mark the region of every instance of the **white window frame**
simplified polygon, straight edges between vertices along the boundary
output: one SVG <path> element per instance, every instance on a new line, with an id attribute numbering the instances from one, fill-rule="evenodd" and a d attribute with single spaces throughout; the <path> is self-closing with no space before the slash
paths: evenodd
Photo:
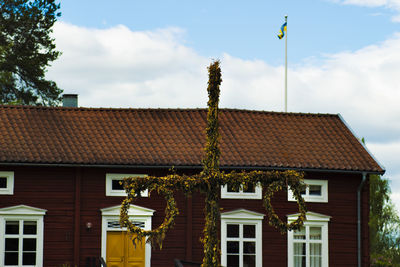
<path id="1" fill-rule="evenodd" d="M 24 205 L 19 205 L 15 206 L 3 208 L 0 209 L 0 266 L 4 266 L 5 240 L 6 237 L 5 232 L 5 223 L 10 220 L 17 221 L 35 221 L 37 224 L 37 231 L 36 235 L 29 235 L 29 237 L 36 237 L 36 264 L 33 266 L 39 267 L 43 266 L 43 251 L 44 229 L 44 224 L 43 220 L 45 213 L 46 215 L 47 210 L 37 208 Z M 19 265 L 13 265 L 13 267 L 26 267 L 31 265 L 22 265 L 22 251 L 20 247 L 19 254 Z M 22 238 L 26 236 L 19 232 L 18 238 Z"/>
<path id="2" fill-rule="evenodd" d="M 256 239 L 252 238 L 251 241 L 255 240 L 256 244 L 256 266 L 261 267 L 262 265 L 262 221 L 264 217 L 264 214 L 259 213 L 243 209 L 239 209 L 237 210 L 221 213 L 221 262 L 222 266 L 227 266 L 227 225 L 230 224 L 250 224 L 256 226 Z M 240 243 L 247 239 L 244 238 L 240 238 Z M 240 255 L 243 256 L 242 250 L 240 250 Z M 243 267 L 242 266 L 242 261 L 239 266 Z"/>
<path id="3" fill-rule="evenodd" d="M 227 185 L 223 185 L 222 187 L 221 185 L 221 198 L 224 199 L 262 199 L 262 187 L 259 185 L 258 184 L 255 188 L 255 192 L 244 192 L 242 187 L 239 190 L 239 192 L 228 192 L 228 187 Z"/>
<path id="4" fill-rule="evenodd" d="M 310 244 L 309 235 L 309 227 L 321 227 L 321 239 L 320 243 L 323 245 L 321 247 L 322 263 L 322 267 L 329 267 L 329 243 L 328 224 L 331 218 L 330 216 L 312 212 L 306 212 L 306 220 L 303 225 L 306 229 L 306 267 L 310 266 L 310 262 L 309 248 L 308 244 Z M 288 267 L 294 267 L 294 231 L 288 231 Z M 288 224 L 296 220 L 300 214 L 293 214 L 288 216 Z M 319 243 L 315 241 L 310 241 L 313 242 Z"/>
<path id="5" fill-rule="evenodd" d="M 5 177 L 7 180 L 7 187 L 5 188 L 0 188 L 0 195 L 13 195 L 14 191 L 14 172 L 12 171 L 0 171 L 0 177 Z"/>
<path id="6" fill-rule="evenodd" d="M 307 185 L 306 190 L 306 194 L 302 195 L 305 201 L 307 202 L 311 202 L 328 203 L 328 180 L 327 180 L 326 180 L 304 179 L 304 183 Z M 321 196 L 317 196 L 311 195 L 309 193 L 309 186 L 311 185 L 320 185 L 321 187 Z M 296 200 L 291 190 L 289 188 L 288 193 L 288 201 L 296 201 Z"/>
<path id="7" fill-rule="evenodd" d="M 112 228 L 108 227 L 108 222 L 119 221 L 120 217 L 120 211 L 121 205 L 105 208 L 100 210 L 102 215 L 102 225 L 101 248 L 101 255 L 103 259 L 107 259 L 107 231 L 127 231 L 127 228 Z M 135 205 L 130 205 L 128 212 L 129 218 L 136 222 L 140 222 L 144 225 L 143 230 L 152 230 L 152 217 L 155 211 L 147 208 Z M 151 267 L 151 252 L 152 248 L 150 243 L 146 242 L 145 247 L 145 267 Z"/>
<path id="8" fill-rule="evenodd" d="M 121 196 L 126 197 L 127 195 L 125 191 L 126 190 L 113 190 L 112 187 L 112 181 L 115 180 L 123 180 L 123 178 L 132 177 L 144 177 L 148 175 L 144 174 L 131 174 L 113 173 L 106 173 L 106 196 Z M 148 191 L 147 189 L 141 192 L 141 197 L 148 197 Z"/>

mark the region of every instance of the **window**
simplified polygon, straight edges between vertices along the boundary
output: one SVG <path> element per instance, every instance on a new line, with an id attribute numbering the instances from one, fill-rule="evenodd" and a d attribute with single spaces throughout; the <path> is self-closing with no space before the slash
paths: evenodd
<path id="1" fill-rule="evenodd" d="M 0 209 L 0 266 L 42 266 L 43 260 L 43 217 L 46 211 L 45 210 L 22 205 Z"/>
<path id="2" fill-rule="evenodd" d="M 14 185 L 14 172 L 2 171 L 0 171 L 0 195 L 13 195 Z"/>
<path id="3" fill-rule="evenodd" d="M 317 180 L 305 179 L 304 182 L 307 186 L 305 190 L 301 193 L 305 201 L 310 202 L 320 202 L 327 203 L 328 201 L 328 181 L 326 180 Z M 288 201 L 296 201 L 293 195 L 291 190 L 288 190 Z"/>
<path id="4" fill-rule="evenodd" d="M 129 174 L 111 173 L 107 173 L 106 176 L 106 196 L 126 196 L 126 193 L 124 189 L 122 184 L 119 183 L 125 178 L 130 177 L 143 177 L 148 175 L 142 174 Z M 149 191 L 145 190 L 141 192 L 141 196 L 143 197 L 147 197 L 148 196 L 148 192 Z"/>
<path id="5" fill-rule="evenodd" d="M 221 214 L 221 260 L 222 266 L 237 267 L 251 267 L 262 266 L 262 220 L 265 215 L 258 213 L 242 209 L 238 210 L 227 212 Z"/>
<path id="6" fill-rule="evenodd" d="M 326 267 L 329 265 L 328 254 L 328 223 L 331 217 L 324 215 L 307 211 L 306 220 L 303 226 L 297 231 L 288 231 L 288 267 Z M 297 219 L 298 214 L 288 216 L 288 221 L 290 222 Z"/>
<path id="7" fill-rule="evenodd" d="M 228 199 L 262 199 L 262 190 L 261 186 L 257 186 L 255 187 L 251 185 L 250 184 L 246 190 L 243 190 L 243 188 L 239 189 L 241 190 L 234 190 L 227 185 L 225 185 L 221 187 L 221 198 Z"/>

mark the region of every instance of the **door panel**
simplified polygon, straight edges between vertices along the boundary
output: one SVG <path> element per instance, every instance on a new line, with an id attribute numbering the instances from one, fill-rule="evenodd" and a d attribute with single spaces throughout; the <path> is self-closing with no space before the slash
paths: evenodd
<path id="1" fill-rule="evenodd" d="M 124 231 L 108 231 L 107 234 L 107 266 L 112 267 L 145 267 L 145 242 L 137 242 L 136 247 L 132 244 L 131 235 Z"/>
<path id="2" fill-rule="evenodd" d="M 123 232 L 115 231 L 117 232 L 109 231 L 111 232 L 107 232 L 107 256 L 106 263 L 107 261 L 107 266 L 112 267 L 124 267 L 124 241 L 125 243 Z"/>
<path id="3" fill-rule="evenodd" d="M 127 244 L 126 248 L 127 262 L 127 267 L 145 267 L 145 241 L 140 242 L 136 240 L 136 247 L 133 245 L 131 237 L 129 234 L 126 234 L 126 238 Z"/>

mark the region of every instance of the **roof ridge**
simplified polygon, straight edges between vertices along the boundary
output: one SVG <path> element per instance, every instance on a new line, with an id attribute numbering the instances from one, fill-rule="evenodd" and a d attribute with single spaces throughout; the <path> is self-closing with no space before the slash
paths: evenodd
<path id="1" fill-rule="evenodd" d="M 101 107 L 73 107 L 51 106 L 43 106 L 21 105 L 0 105 L 0 108 L 15 109 L 22 109 L 51 110 L 76 111 L 113 111 L 175 111 L 179 112 L 196 111 L 203 111 L 208 108 L 144 108 L 129 108 Z M 288 112 L 276 111 L 256 110 L 235 108 L 220 108 L 221 111 L 237 112 L 242 113 L 254 113 L 271 114 L 291 116 L 339 116 L 339 114 L 325 113 L 298 112 Z"/>

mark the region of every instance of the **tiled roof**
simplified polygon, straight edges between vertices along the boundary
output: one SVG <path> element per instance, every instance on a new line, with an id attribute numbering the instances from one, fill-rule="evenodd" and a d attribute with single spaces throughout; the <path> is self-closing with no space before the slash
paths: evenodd
<path id="1" fill-rule="evenodd" d="M 67 164 L 92 165 L 167 166 L 200 166 L 204 153 L 206 114 L 206 109 L 122 109 L 43 107 L 15 106 L 0 106 L 0 163 Z M 221 149 L 221 167 L 252 167 L 311 169 L 382 172 L 381 168 L 346 126 L 338 115 L 286 113 L 222 109 L 220 115 Z"/>

